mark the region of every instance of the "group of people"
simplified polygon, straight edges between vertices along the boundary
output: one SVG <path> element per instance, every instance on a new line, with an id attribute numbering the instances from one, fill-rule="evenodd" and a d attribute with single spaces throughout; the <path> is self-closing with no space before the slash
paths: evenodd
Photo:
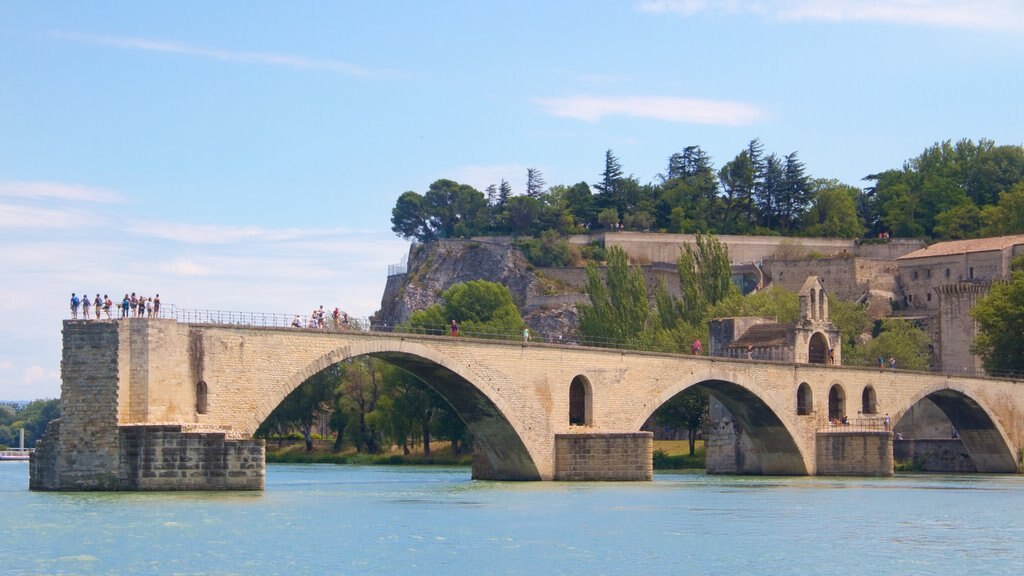
<path id="1" fill-rule="evenodd" d="M 93 319 L 90 314 L 94 313 L 96 320 L 100 320 L 103 313 L 107 320 L 113 320 L 115 312 L 119 314 L 119 318 L 147 318 L 158 317 L 160 312 L 160 294 L 153 297 L 138 296 L 134 292 L 126 294 L 118 305 L 106 294 L 101 297 L 98 292 L 93 299 L 87 294 L 80 297 L 75 293 L 71 294 L 70 302 L 71 316 L 73 320 L 79 319 L 79 309 L 82 313 L 82 319 L 87 320 Z"/>
<path id="2" fill-rule="evenodd" d="M 878 356 L 877 361 L 880 368 L 885 368 L 887 363 L 890 369 L 895 369 L 897 365 L 896 357 L 890 356 L 887 362 L 884 356 Z"/>
<path id="3" fill-rule="evenodd" d="M 330 319 L 333 329 L 337 330 L 342 329 L 349 329 L 350 323 L 348 314 L 337 307 L 330 314 L 322 305 L 318 308 L 313 310 L 309 316 L 305 327 L 324 330 L 327 326 L 328 316 Z M 291 324 L 292 327 L 300 328 L 304 327 L 302 319 L 299 315 L 295 315 Z"/>

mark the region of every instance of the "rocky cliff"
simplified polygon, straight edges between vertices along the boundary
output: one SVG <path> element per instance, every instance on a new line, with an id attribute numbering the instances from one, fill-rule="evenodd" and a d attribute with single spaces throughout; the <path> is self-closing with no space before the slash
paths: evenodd
<path id="1" fill-rule="evenodd" d="M 473 280 L 485 280 L 502 284 L 508 288 L 533 336 L 549 341 L 575 342 L 576 338 L 576 302 L 587 300 L 581 293 L 551 294 L 550 283 L 546 283 L 535 273 L 522 254 L 506 242 L 473 240 L 447 239 L 411 245 L 406 272 L 389 277 L 379 310 L 374 319 L 374 324 L 393 326 L 407 320 L 411 313 L 441 302 L 441 293 L 452 285 Z"/>

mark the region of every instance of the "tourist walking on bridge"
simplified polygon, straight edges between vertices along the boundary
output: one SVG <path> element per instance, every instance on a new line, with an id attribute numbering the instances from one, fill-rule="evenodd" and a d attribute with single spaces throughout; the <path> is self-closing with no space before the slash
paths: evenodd
<path id="1" fill-rule="evenodd" d="M 97 292 L 95 297 L 94 304 L 94 309 L 96 320 L 101 320 L 101 313 L 103 306 L 103 300 Z"/>
<path id="2" fill-rule="evenodd" d="M 90 298 L 86 293 L 81 301 L 83 313 L 83 319 L 88 320 L 90 319 L 90 307 L 91 303 Z"/>
<path id="3" fill-rule="evenodd" d="M 72 293 L 70 301 L 70 306 L 72 314 L 72 319 L 77 319 L 79 306 L 80 304 L 80 300 L 77 296 L 76 293 Z"/>
<path id="4" fill-rule="evenodd" d="M 454 337 L 458 336 L 458 334 L 459 328 L 455 319 L 451 319 L 451 336 Z"/>

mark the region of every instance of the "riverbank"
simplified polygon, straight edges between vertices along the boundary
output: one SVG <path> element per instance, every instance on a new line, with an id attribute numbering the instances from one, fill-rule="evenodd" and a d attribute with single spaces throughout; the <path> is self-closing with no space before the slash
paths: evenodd
<path id="1" fill-rule="evenodd" d="M 359 453 L 353 448 L 347 448 L 339 452 L 332 451 L 332 442 L 325 440 L 314 440 L 313 452 L 306 452 L 304 442 L 291 440 L 280 441 L 272 440 L 267 443 L 265 460 L 269 463 L 317 463 L 379 465 L 424 465 L 471 466 L 472 454 L 453 454 L 450 444 L 433 445 L 429 456 L 423 454 L 422 446 L 418 446 L 410 450 L 409 455 L 396 447 L 383 454 L 371 454 Z M 655 440 L 653 463 L 656 470 L 702 469 L 705 467 L 705 452 L 702 440 L 696 443 L 694 456 L 689 456 L 688 441 L 662 440 Z"/>

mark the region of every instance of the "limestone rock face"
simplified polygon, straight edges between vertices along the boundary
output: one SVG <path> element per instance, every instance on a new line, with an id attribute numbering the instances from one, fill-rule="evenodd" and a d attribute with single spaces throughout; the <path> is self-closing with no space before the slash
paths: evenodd
<path id="1" fill-rule="evenodd" d="M 374 324 L 393 326 L 406 321 L 413 312 L 442 302 L 441 294 L 452 285 L 473 280 L 485 280 L 502 284 L 508 288 L 526 323 L 535 337 L 549 341 L 575 342 L 576 304 L 562 302 L 551 304 L 541 293 L 541 284 L 522 254 L 507 242 L 454 239 L 446 239 L 411 246 L 406 273 L 390 277 L 383 296 L 380 309 L 374 318 Z"/>

